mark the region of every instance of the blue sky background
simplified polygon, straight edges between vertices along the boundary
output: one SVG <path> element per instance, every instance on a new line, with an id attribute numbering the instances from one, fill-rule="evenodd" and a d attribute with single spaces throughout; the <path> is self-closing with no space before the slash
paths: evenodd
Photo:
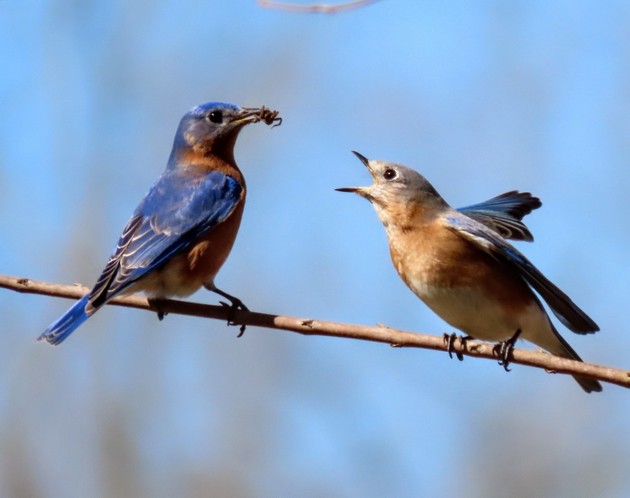
<path id="1" fill-rule="evenodd" d="M 334 191 L 335 187 L 369 183 L 369 176 L 349 150 L 418 168 L 453 205 L 471 204 L 511 189 L 531 190 L 545 205 L 526 219 L 537 242 L 518 246 L 601 325 L 601 334 L 583 337 L 560 330 L 588 362 L 629 368 L 630 332 L 622 311 L 628 306 L 630 151 L 630 4 L 624 1 L 451 1 L 384 0 L 366 8 L 330 16 L 298 14 L 262 9 L 252 0 L 212 1 L 158 0 L 145 4 L 122 1 L 0 1 L 0 273 L 63 283 L 94 283 L 132 210 L 165 166 L 179 118 L 193 105 L 214 100 L 279 109 L 285 121 L 281 127 L 250 126 L 241 133 L 235 156 L 248 181 L 249 197 L 238 241 L 216 284 L 241 298 L 253 310 L 443 334 L 452 331 L 402 284 L 390 263 L 384 231 L 368 202 Z M 516 365 L 509 375 L 491 361 L 453 361 L 441 353 L 249 328 L 241 340 L 223 322 L 171 316 L 159 323 L 153 314 L 112 307 L 99 312 L 59 349 L 35 343 L 34 338 L 72 303 L 64 300 L 1 291 L 3 347 L 0 351 L 0 496 L 84 497 L 89 496 L 301 496 L 305 497 L 430 496 L 628 496 L 630 492 L 630 398 L 624 389 L 608 385 L 602 394 L 585 395 L 571 379 Z M 215 303 L 214 297 L 200 291 L 191 299 Z"/>

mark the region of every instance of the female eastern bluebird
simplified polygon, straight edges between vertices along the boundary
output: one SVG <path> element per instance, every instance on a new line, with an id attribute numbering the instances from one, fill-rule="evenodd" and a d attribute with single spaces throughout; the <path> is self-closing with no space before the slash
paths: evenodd
<path id="1" fill-rule="evenodd" d="M 229 300 L 233 309 L 247 309 L 240 300 L 218 289 L 214 283 L 214 278 L 225 261 L 234 243 L 242 216 L 246 194 L 245 180 L 234 159 L 234 147 L 239 132 L 245 125 L 262 121 L 268 124 L 281 124 L 278 112 L 264 108 L 244 108 L 224 103 L 209 103 L 195 107 L 182 117 L 176 134 L 171 154 L 165 170 L 137 207 L 121 234 L 117 246 L 92 290 L 81 299 L 41 334 L 38 338 L 57 346 L 102 306 L 117 295 L 144 291 L 150 298 L 163 298 L 173 296 L 188 296 L 203 286 Z"/>
<path id="2" fill-rule="evenodd" d="M 597 324 L 496 231 L 471 217 L 450 207 L 429 182 L 417 172 L 399 164 L 370 160 L 355 152 L 372 175 L 375 184 L 368 187 L 341 188 L 336 190 L 356 193 L 371 202 L 387 232 L 391 257 L 397 271 L 409 288 L 437 314 L 452 326 L 477 339 L 501 342 L 501 356 L 506 367 L 510 350 L 519 337 L 527 340 L 560 357 L 583 361 L 559 334 L 533 290 L 541 296 L 564 325 L 580 335 L 599 331 Z M 600 383 L 590 378 L 576 375 L 575 379 L 586 392 L 601 391 Z"/>

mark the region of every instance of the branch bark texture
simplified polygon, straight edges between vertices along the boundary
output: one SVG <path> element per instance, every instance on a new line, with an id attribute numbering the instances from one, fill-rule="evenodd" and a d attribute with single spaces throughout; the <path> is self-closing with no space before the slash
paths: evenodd
<path id="1" fill-rule="evenodd" d="M 238 324 L 295 332 L 305 335 L 327 336 L 370 341 L 388 344 L 393 347 L 411 347 L 442 351 L 447 351 L 447 346 L 443 337 L 420 333 L 413 333 L 382 326 L 365 326 L 332 322 L 308 318 L 301 318 L 254 312 L 237 311 L 232 318 Z M 568 360 L 547 353 L 520 349 L 514 349 L 512 363 L 540 368 L 552 373 L 577 374 L 624 387 L 630 388 L 630 371 L 626 370 Z M 227 320 L 228 308 L 172 299 L 151 301 L 144 297 L 136 295 L 115 298 L 107 304 L 129 307 L 170 314 L 179 314 L 214 319 Z M 82 297 L 89 289 L 79 285 L 64 285 L 33 280 L 32 279 L 0 275 L 0 287 L 18 292 L 74 299 Z M 493 344 L 468 340 L 464 346 L 458 341 L 454 341 L 452 348 L 453 353 L 474 357 L 497 360 L 493 348 Z"/>

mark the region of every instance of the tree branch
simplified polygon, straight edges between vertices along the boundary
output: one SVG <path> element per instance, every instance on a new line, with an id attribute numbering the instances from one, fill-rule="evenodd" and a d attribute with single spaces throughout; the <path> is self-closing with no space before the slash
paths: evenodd
<path id="1" fill-rule="evenodd" d="M 305 335 L 327 336 L 370 341 L 388 344 L 394 347 L 411 347 L 442 351 L 448 351 L 443 337 L 402 331 L 383 326 L 364 326 L 252 312 L 238 311 L 233 318 L 239 324 L 296 332 Z M 514 349 L 512 362 L 543 369 L 549 372 L 585 376 L 624 387 L 630 388 L 630 371 L 579 362 L 558 357 L 547 353 L 520 349 Z M 227 320 L 228 309 L 224 307 L 174 300 L 149 301 L 146 297 L 132 296 L 114 298 L 109 304 L 142 309 L 157 312 L 178 314 L 208 318 Z M 0 275 L 0 287 L 23 293 L 39 294 L 58 297 L 77 299 L 83 296 L 90 289 L 77 285 L 65 285 L 49 283 L 23 278 Z M 464 345 L 455 340 L 452 348 L 453 352 L 469 356 L 490 359 L 497 359 L 493 351 L 493 344 L 470 340 Z"/>
<path id="2" fill-rule="evenodd" d="M 300 4 L 290 3 L 272 0 L 257 0 L 260 7 L 273 9 L 304 13 L 313 13 L 334 14 L 340 12 L 363 7 L 378 1 L 379 0 L 354 0 L 332 5 L 328 4 Z"/>

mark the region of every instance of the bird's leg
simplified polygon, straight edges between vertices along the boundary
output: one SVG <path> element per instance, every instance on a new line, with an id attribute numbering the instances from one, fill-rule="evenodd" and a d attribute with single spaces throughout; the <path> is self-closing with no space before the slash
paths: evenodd
<path id="1" fill-rule="evenodd" d="M 240 310 L 245 311 L 250 311 L 244 304 L 241 300 L 219 289 L 213 284 L 210 285 L 204 285 L 205 288 L 221 296 L 231 302 L 229 304 L 220 300 L 220 304 L 225 307 L 228 307 L 228 325 L 238 325 L 234 320 L 234 316 L 236 312 Z M 247 325 L 241 324 L 237 337 L 241 337 L 245 331 Z"/>
<path id="2" fill-rule="evenodd" d="M 161 306 L 162 302 L 162 298 L 148 298 L 149 305 L 156 311 L 158 319 L 162 321 L 167 314 L 167 312 L 163 311 Z"/>
<path id="3" fill-rule="evenodd" d="M 450 334 L 445 333 L 443 336 L 445 346 L 450 358 L 452 358 L 453 348 L 455 341 L 459 339 L 460 345 L 464 348 L 466 348 L 466 344 L 468 340 L 472 338 L 470 335 L 462 336 L 458 335 L 454 332 Z M 458 360 L 463 361 L 464 357 L 460 351 L 455 352 L 455 353 Z"/>
<path id="4" fill-rule="evenodd" d="M 519 337 L 522 331 L 519 328 L 512 337 L 507 340 L 497 343 L 493 348 L 493 352 L 499 359 L 499 365 L 503 366 L 504 370 L 509 372 L 510 370 L 508 367 L 510 363 L 510 357 L 512 354 L 515 344 Z"/>

